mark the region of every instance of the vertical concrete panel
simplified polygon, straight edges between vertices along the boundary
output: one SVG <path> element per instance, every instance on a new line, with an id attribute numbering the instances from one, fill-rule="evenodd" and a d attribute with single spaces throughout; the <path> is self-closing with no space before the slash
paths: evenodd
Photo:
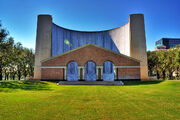
<path id="1" fill-rule="evenodd" d="M 63 45 L 64 43 L 64 52 L 66 52 L 70 50 L 71 50 L 72 43 L 71 36 L 71 32 L 66 30 L 64 30 L 63 33 L 64 36 L 62 41 L 64 42 Z M 65 40 L 66 41 L 69 41 L 70 44 L 65 44 Z M 61 49 L 61 48 L 60 47 L 60 49 Z"/>
<path id="2" fill-rule="evenodd" d="M 129 23 L 126 24 L 120 27 L 109 31 L 109 33 L 114 44 L 118 49 L 120 53 L 124 54 L 128 56 L 130 56 L 130 47 L 129 32 Z M 115 49 L 114 47 L 113 49 Z"/>
<path id="3" fill-rule="evenodd" d="M 52 17 L 49 15 L 39 15 L 38 18 L 37 28 L 36 45 L 35 62 L 34 75 L 34 79 L 41 79 L 41 70 L 40 65 L 41 67 L 41 63 L 40 61 L 45 59 L 51 57 L 51 41 L 52 25 Z"/>
<path id="4" fill-rule="evenodd" d="M 130 56 L 137 59 L 141 61 L 140 64 L 141 68 L 140 70 L 141 76 L 141 80 L 147 80 L 148 78 L 148 74 L 147 61 L 146 44 L 145 32 L 144 19 L 144 15 L 142 14 L 133 14 L 135 15 L 130 15 Z"/>
<path id="5" fill-rule="evenodd" d="M 64 30 L 56 25 L 54 24 L 52 24 L 52 56 L 55 56 L 59 54 L 57 53 L 63 53 L 64 51 L 64 36 L 63 32 L 64 34 Z"/>
<path id="6" fill-rule="evenodd" d="M 78 32 L 71 32 L 71 39 L 72 41 L 71 42 L 72 46 L 71 44 L 71 49 L 73 49 L 78 48 L 79 44 L 79 39 L 77 33 Z"/>
<path id="7" fill-rule="evenodd" d="M 103 38 L 102 34 L 104 33 L 100 32 L 97 32 L 96 43 L 96 45 L 98 45 L 102 47 L 103 47 Z"/>

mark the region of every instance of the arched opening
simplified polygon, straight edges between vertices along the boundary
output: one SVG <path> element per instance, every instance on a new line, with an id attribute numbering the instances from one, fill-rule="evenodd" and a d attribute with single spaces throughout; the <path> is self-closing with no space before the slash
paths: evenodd
<path id="1" fill-rule="evenodd" d="M 108 61 L 106 61 L 105 63 L 104 61 L 103 68 L 103 80 L 106 81 L 114 81 L 114 64 L 112 62 Z"/>
<path id="2" fill-rule="evenodd" d="M 72 61 L 74 62 L 69 62 L 67 66 L 67 81 L 78 81 L 78 66 L 77 62 L 76 62 Z"/>
<path id="3" fill-rule="evenodd" d="M 88 61 L 85 65 L 85 80 L 88 81 L 96 81 L 97 77 L 96 79 L 96 66 L 95 62 L 91 61 Z"/>

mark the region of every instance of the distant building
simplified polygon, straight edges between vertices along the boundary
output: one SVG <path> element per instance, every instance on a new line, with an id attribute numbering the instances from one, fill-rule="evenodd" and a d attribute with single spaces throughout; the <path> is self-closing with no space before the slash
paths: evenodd
<path id="1" fill-rule="evenodd" d="M 161 39 L 155 42 L 156 48 L 155 46 L 155 50 L 164 50 L 174 47 L 179 44 L 180 44 L 180 38 L 161 38 Z"/>

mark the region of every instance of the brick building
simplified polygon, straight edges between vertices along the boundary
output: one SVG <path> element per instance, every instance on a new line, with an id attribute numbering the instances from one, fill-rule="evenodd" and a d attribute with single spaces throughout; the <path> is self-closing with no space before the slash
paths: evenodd
<path id="1" fill-rule="evenodd" d="M 134 14 L 136 15 L 131 15 L 128 23 L 120 27 L 114 29 L 103 31 L 97 31 L 91 32 L 70 30 L 59 26 L 53 23 L 51 15 L 39 15 L 38 18 L 35 59 L 35 72 L 34 79 L 47 80 L 59 80 L 76 81 L 80 80 L 91 81 L 103 80 L 103 81 L 126 80 L 147 80 L 147 64 L 146 45 L 144 25 L 144 18 L 142 14 Z"/>

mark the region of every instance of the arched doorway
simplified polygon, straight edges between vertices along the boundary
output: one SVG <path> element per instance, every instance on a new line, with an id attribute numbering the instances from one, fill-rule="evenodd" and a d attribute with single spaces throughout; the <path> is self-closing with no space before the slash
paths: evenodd
<path id="1" fill-rule="evenodd" d="M 67 68 L 67 81 L 78 81 L 78 66 L 77 62 L 73 62 L 75 61 L 68 63 Z"/>
<path id="2" fill-rule="evenodd" d="M 106 81 L 114 81 L 114 64 L 112 62 L 108 61 L 106 61 L 105 63 L 104 61 L 103 68 L 103 80 Z"/>
<path id="3" fill-rule="evenodd" d="M 91 61 L 88 61 L 85 65 L 85 80 L 88 81 L 96 81 L 97 77 L 96 79 L 96 66 L 95 62 Z"/>

